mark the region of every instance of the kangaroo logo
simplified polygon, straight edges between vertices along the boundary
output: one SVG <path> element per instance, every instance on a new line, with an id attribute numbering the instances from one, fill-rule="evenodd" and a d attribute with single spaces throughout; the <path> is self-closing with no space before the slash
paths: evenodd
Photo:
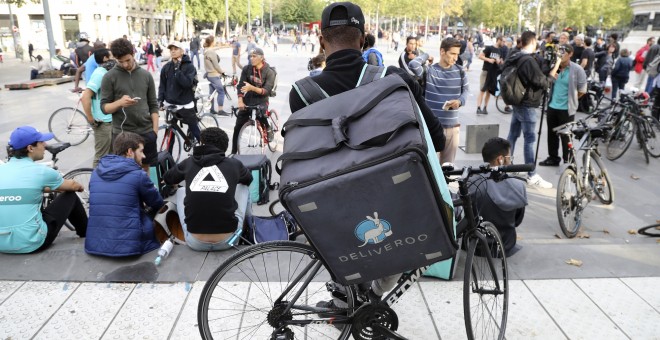
<path id="1" fill-rule="evenodd" d="M 378 217 L 378 213 L 374 211 L 374 217 L 366 216 L 367 220 L 360 222 L 355 229 L 355 236 L 364 243 L 358 247 L 362 247 L 368 244 L 377 244 L 383 241 L 387 237 L 392 235 L 391 226 L 389 222 Z"/>

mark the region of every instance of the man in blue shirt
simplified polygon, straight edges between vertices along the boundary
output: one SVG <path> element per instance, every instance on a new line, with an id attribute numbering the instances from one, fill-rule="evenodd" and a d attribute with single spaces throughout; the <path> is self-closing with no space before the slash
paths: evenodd
<path id="1" fill-rule="evenodd" d="M 86 237 L 87 215 L 79 198 L 76 193 L 85 190 L 81 184 L 69 179 L 63 179 L 60 173 L 51 168 L 35 162 L 44 158 L 46 142 L 54 137 L 52 133 L 44 134 L 29 126 L 22 126 L 12 132 L 9 142 L 11 158 L 8 163 L 0 165 L 0 253 L 29 253 L 45 249 L 53 242 L 67 219 L 75 228 L 79 237 Z M 43 193 L 52 191 L 62 192 L 44 210 L 42 207 Z"/>
<path id="2" fill-rule="evenodd" d="M 458 149 L 460 126 L 458 116 L 458 109 L 466 103 L 468 88 L 468 79 L 461 66 L 456 65 L 460 50 L 461 44 L 457 39 L 447 38 L 442 41 L 440 49 L 440 61 L 428 68 L 426 78 L 425 98 L 426 103 L 443 126 L 446 143 L 444 149 L 439 154 L 440 164 L 447 162 L 453 163 Z M 424 53 L 410 62 L 409 67 L 418 77 L 423 75 L 422 65 L 429 59 L 428 54 Z"/>
<path id="3" fill-rule="evenodd" d="M 82 95 L 81 99 L 87 120 L 94 130 L 95 150 L 95 155 L 92 167 L 96 167 L 101 157 L 108 154 L 112 151 L 112 115 L 106 115 L 101 111 L 100 102 L 100 92 L 103 76 L 117 63 L 113 60 L 110 60 L 111 54 L 108 49 L 99 49 L 94 52 L 93 58 L 97 64 L 101 65 L 101 67 L 96 68 L 87 82 L 87 86 Z"/>

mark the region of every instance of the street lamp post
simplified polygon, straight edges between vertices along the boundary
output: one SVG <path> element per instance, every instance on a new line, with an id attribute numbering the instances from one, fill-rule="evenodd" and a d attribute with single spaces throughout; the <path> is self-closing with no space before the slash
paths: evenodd
<path id="1" fill-rule="evenodd" d="M 7 2 L 7 3 L 9 10 L 10 23 L 11 27 L 11 31 L 13 39 L 14 49 L 15 55 L 17 59 L 20 59 L 18 51 L 18 44 L 16 34 L 17 36 L 17 32 L 15 32 L 14 27 L 16 27 L 15 24 L 13 17 L 12 9 L 11 7 L 11 3 Z"/>
<path id="2" fill-rule="evenodd" d="M 248 17 L 247 30 L 247 34 L 250 35 L 251 33 L 251 4 L 250 0 L 248 0 L 247 3 L 247 11 Z"/>
<path id="3" fill-rule="evenodd" d="M 47 33 L 48 43 L 50 55 L 52 57 L 56 55 L 55 50 L 55 46 L 53 32 L 50 12 L 49 5 L 49 0 L 43 0 L 44 14 L 45 21 Z"/>
<path id="4" fill-rule="evenodd" d="M 183 23 L 183 27 L 182 31 L 183 37 L 181 38 L 187 38 L 187 33 L 186 35 L 187 30 L 187 26 L 186 9 L 186 5 L 185 0 L 181 0 L 182 9 Z"/>

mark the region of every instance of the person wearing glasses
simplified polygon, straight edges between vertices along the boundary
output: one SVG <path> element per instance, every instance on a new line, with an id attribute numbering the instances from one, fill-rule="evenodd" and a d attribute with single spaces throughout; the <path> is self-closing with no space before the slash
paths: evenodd
<path id="1" fill-rule="evenodd" d="M 522 222 L 525 212 L 525 208 L 528 203 L 525 182 L 514 178 L 508 178 L 501 181 L 487 181 L 485 175 L 475 175 L 469 179 L 471 191 L 475 198 L 474 203 L 484 220 L 489 221 L 494 224 L 500 233 L 507 257 L 513 255 L 523 247 L 516 245 L 517 236 L 516 229 Z M 492 167 L 512 164 L 511 145 L 506 139 L 496 137 L 487 141 L 482 148 L 483 161 L 489 163 Z"/>
<path id="2" fill-rule="evenodd" d="M 239 133 L 242 126 L 249 120 L 250 112 L 244 109 L 247 106 L 261 106 L 263 112 L 267 111 L 270 94 L 275 84 L 276 72 L 265 62 L 264 51 L 260 48 L 254 48 L 249 55 L 252 64 L 243 67 L 239 82 L 237 85 L 238 99 L 238 112 L 232 138 L 232 148 L 231 153 L 236 154 L 237 150 Z M 265 117 L 261 117 L 260 121 L 267 129 L 269 139 L 273 138 L 273 132 Z"/>

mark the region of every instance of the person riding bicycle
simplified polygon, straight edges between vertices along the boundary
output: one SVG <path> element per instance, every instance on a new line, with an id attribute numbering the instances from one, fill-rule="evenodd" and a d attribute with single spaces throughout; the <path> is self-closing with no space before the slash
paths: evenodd
<path id="1" fill-rule="evenodd" d="M 506 257 L 511 256 L 522 248 L 516 245 L 517 236 L 516 229 L 522 222 L 525 211 L 525 207 L 528 203 L 525 182 L 512 178 L 499 181 L 487 180 L 488 176 L 480 175 L 475 175 L 468 180 L 471 187 L 470 193 L 473 194 L 475 207 L 484 220 L 493 223 L 499 232 L 504 246 Z M 511 144 L 505 139 L 497 137 L 487 140 L 482 149 L 483 161 L 488 163 L 492 166 L 510 165 L 512 158 L 510 154 Z"/>
<path id="2" fill-rule="evenodd" d="M 9 141 L 11 159 L 8 163 L 0 165 L 0 253 L 31 253 L 45 249 L 51 245 L 67 219 L 74 226 L 79 237 L 85 237 L 88 219 L 83 206 L 76 192 L 82 192 L 85 188 L 75 180 L 64 179 L 58 171 L 45 165 L 36 163 L 44 158 L 46 142 L 55 137 L 52 133 L 42 133 L 30 126 L 20 126 L 11 133 Z M 61 192 L 46 208 L 42 207 L 43 193 L 52 191 Z"/>
<path id="3" fill-rule="evenodd" d="M 327 56 L 326 66 L 322 73 L 312 78 L 330 97 L 354 89 L 366 63 L 362 57 L 361 49 L 364 44 L 364 16 L 360 7 L 350 2 L 339 2 L 328 5 L 322 12 L 322 30 L 319 39 L 321 48 Z M 445 138 L 442 126 L 426 103 L 423 90 L 417 81 L 403 69 L 393 66 L 386 68 L 385 75 L 396 74 L 405 81 L 412 93 L 421 111 L 430 134 L 435 150 L 443 150 L 445 145 Z M 369 293 L 371 297 L 378 298 L 394 287 L 400 274 L 373 281 Z M 307 106 L 296 90 L 292 88 L 289 95 L 289 103 L 291 112 L 295 112 Z M 346 303 L 340 299 L 336 299 L 326 302 L 319 302 L 325 307 L 330 308 L 334 306 L 343 307 Z"/>
<path id="4" fill-rule="evenodd" d="M 232 139 L 232 154 L 236 154 L 238 147 L 238 140 L 241 127 L 250 119 L 250 112 L 244 108 L 247 106 L 260 106 L 263 114 L 268 110 L 269 96 L 275 84 L 276 72 L 265 62 L 264 53 L 261 48 L 254 48 L 250 55 L 252 63 L 243 67 L 240 79 L 237 86 L 239 111 L 237 115 L 236 124 L 234 128 Z M 267 127 L 269 140 L 273 138 L 273 131 L 264 115 L 259 120 L 263 126 Z"/>
<path id="5" fill-rule="evenodd" d="M 181 42 L 173 41 L 168 46 L 171 56 L 171 61 L 164 66 L 160 75 L 160 82 L 158 94 L 159 107 L 166 108 L 172 105 L 176 106 L 177 110 L 175 118 L 179 119 L 189 126 L 188 128 L 196 140 L 200 141 L 200 132 L 195 107 L 195 87 L 197 83 L 197 72 L 189 57 L 185 54 L 185 48 Z"/>
<path id="6" fill-rule="evenodd" d="M 215 127 L 210 127 L 201 132 L 201 145 L 195 146 L 191 157 L 179 163 L 165 173 L 164 180 L 166 184 L 173 185 L 185 180 L 186 186 L 177 190 L 176 199 L 178 213 L 184 233 L 186 244 L 192 249 L 198 251 L 212 251 L 229 249 L 237 243 L 236 232 L 242 230 L 243 222 L 246 215 L 251 215 L 251 206 L 248 187 L 252 180 L 252 175 L 238 159 L 224 157 L 228 146 L 228 136 L 222 129 Z"/>

